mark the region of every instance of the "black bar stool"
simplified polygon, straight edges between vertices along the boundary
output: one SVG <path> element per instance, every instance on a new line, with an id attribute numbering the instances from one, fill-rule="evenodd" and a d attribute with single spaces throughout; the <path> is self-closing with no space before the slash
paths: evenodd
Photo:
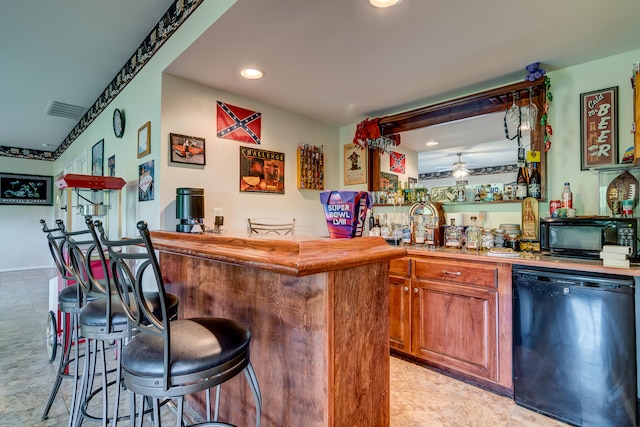
<path id="1" fill-rule="evenodd" d="M 91 218 L 87 218 L 85 222 L 88 230 L 84 232 L 64 232 L 70 254 L 70 260 L 74 277 L 86 293 L 90 294 L 100 289 L 106 297 L 88 303 L 80 310 L 79 319 L 80 334 L 85 340 L 85 354 L 91 354 L 93 359 L 91 364 L 88 356 L 85 360 L 80 393 L 73 417 L 73 426 L 80 426 L 84 419 L 101 421 L 105 426 L 110 420 L 115 427 L 118 420 L 127 419 L 128 415 L 118 418 L 121 381 L 121 369 L 119 357 L 122 353 L 123 343 L 137 332 L 130 327 L 127 315 L 121 303 L 131 304 L 132 295 L 125 293 L 119 295 L 109 276 L 108 262 Z M 178 308 L 178 297 L 172 294 L 166 294 L 164 300 L 169 316 L 176 317 Z M 89 402 L 100 393 L 102 394 L 102 416 L 98 417 L 88 413 Z M 116 366 L 110 370 L 106 366 L 105 343 L 112 343 L 115 350 Z M 155 292 L 145 292 L 149 305 L 149 309 L 159 314 L 159 295 Z M 109 419 L 109 396 L 108 389 L 111 385 L 116 387 L 113 405 L 113 417 Z M 96 268 L 91 263 L 96 257 L 100 261 L 98 270 L 102 271 L 103 279 L 96 279 Z M 86 232 L 90 233 L 91 241 L 76 241 L 73 237 Z M 96 374 L 102 376 L 102 385 L 93 391 L 93 384 Z M 95 374 L 99 355 L 101 371 Z M 115 373 L 113 380 L 109 381 L 108 376 Z"/>
<path id="2" fill-rule="evenodd" d="M 108 248 L 110 263 L 110 273 L 120 295 L 133 291 L 134 298 L 131 305 L 123 305 L 130 321 L 139 332 L 125 345 L 121 360 L 124 382 L 130 394 L 131 414 L 136 414 L 136 395 L 153 398 L 154 426 L 160 426 L 159 400 L 166 398 L 177 399 L 177 425 L 182 426 L 184 396 L 191 393 L 206 390 L 207 410 L 207 423 L 197 425 L 218 426 L 231 426 L 226 423 L 218 422 L 219 394 L 219 385 L 243 371 L 254 397 L 256 408 L 256 426 L 259 427 L 262 402 L 258 382 L 251 364 L 249 355 L 251 334 L 249 330 L 237 322 L 229 319 L 206 317 L 174 320 L 168 321 L 169 317 L 166 305 L 161 303 L 161 317 L 149 309 L 148 299 L 142 291 L 143 285 L 156 286 L 156 290 L 161 296 L 160 301 L 164 302 L 165 288 L 146 222 L 140 221 L 137 225 L 141 238 L 112 241 L 108 240 L 101 225 L 97 225 L 103 245 Z M 210 403 L 210 390 L 216 386 L 215 414 L 212 421 Z M 144 398 L 142 400 L 140 414 L 144 412 Z M 142 426 L 142 416 L 138 420 L 138 426 Z M 136 263 L 136 268 L 132 270 L 131 263 Z M 131 426 L 136 425 L 132 416 Z"/>
<path id="3" fill-rule="evenodd" d="M 79 380 L 79 345 L 78 322 L 80 310 L 87 301 L 95 299 L 99 296 L 93 293 L 85 294 L 77 283 L 72 283 L 75 279 L 69 261 L 68 250 L 64 233 L 66 229 L 62 220 L 56 220 L 57 228 L 49 228 L 44 219 L 40 219 L 42 230 L 47 236 L 49 249 L 59 274 L 66 284 L 58 294 L 58 308 L 62 318 L 57 321 L 62 324 L 62 348 L 57 375 L 41 419 L 47 419 L 49 412 L 62 383 L 62 379 L 72 379 L 74 384 L 72 402 L 74 402 Z M 71 358 L 72 347 L 75 348 L 75 357 Z M 68 374 L 73 361 L 74 367 L 73 372 Z M 68 423 L 71 425 L 71 415 Z"/>

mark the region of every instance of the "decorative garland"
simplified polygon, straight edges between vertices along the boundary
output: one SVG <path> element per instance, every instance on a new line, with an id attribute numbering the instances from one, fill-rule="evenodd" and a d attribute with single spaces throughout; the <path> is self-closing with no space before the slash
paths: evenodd
<path id="1" fill-rule="evenodd" d="M 544 129 L 544 137 L 543 139 L 545 152 L 548 152 L 550 148 L 552 143 L 550 138 L 553 133 L 552 126 L 548 122 L 548 113 L 549 105 L 553 100 L 553 95 L 550 89 L 551 85 L 549 77 L 545 75 L 545 80 L 544 80 L 546 91 L 546 100 L 543 106 L 543 114 L 540 120 L 540 122 Z"/>

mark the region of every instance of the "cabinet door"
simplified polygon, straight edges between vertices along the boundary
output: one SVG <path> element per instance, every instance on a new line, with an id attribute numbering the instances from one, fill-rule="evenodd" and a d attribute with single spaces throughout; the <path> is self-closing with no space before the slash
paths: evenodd
<path id="1" fill-rule="evenodd" d="M 390 347 L 407 353 L 411 352 L 410 344 L 411 310 L 410 300 L 411 294 L 411 280 L 403 277 L 394 276 L 390 276 L 389 285 L 389 303 L 390 325 Z"/>
<path id="2" fill-rule="evenodd" d="M 416 355 L 445 369 L 463 372 L 494 381 L 498 380 L 498 294 L 496 289 L 478 287 L 427 280 L 413 279 L 411 351 Z"/>

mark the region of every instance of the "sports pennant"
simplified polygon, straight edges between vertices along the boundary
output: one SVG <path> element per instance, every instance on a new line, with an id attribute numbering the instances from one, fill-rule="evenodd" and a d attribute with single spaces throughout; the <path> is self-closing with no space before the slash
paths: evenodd
<path id="1" fill-rule="evenodd" d="M 390 153 L 390 171 L 393 172 L 405 174 L 405 170 L 406 156 L 403 154 L 391 151 Z"/>
<path id="2" fill-rule="evenodd" d="M 261 113 L 242 108 L 217 101 L 217 136 L 221 138 L 254 144 L 260 144 L 261 122 Z"/>

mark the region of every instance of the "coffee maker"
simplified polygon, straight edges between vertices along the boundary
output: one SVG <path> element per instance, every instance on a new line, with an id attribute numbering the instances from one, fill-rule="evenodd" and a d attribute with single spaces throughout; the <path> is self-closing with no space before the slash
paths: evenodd
<path id="1" fill-rule="evenodd" d="M 194 225 L 199 225 L 204 232 L 204 212 L 205 208 L 204 201 L 204 190 L 200 188 L 176 188 L 176 218 L 180 219 L 180 223 L 176 225 L 176 232 L 191 232 Z"/>

